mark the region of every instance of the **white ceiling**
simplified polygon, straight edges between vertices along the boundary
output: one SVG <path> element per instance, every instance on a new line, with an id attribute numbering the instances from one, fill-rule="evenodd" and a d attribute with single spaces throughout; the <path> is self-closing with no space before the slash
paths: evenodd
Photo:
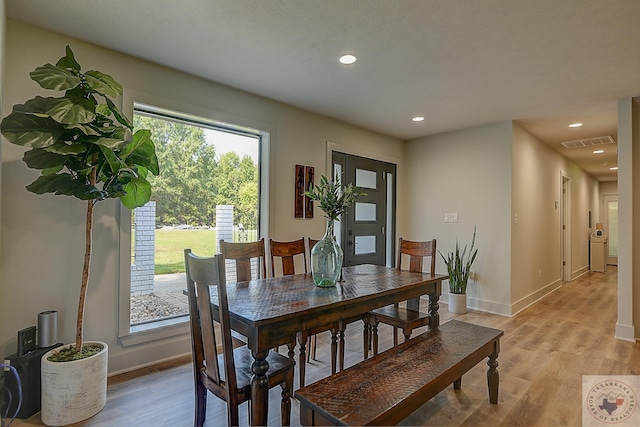
<path id="1" fill-rule="evenodd" d="M 617 99 L 640 94 L 640 1 L 624 0 L 179 0 L 5 0 L 8 17 L 219 82 L 403 139 L 408 139 L 496 121 L 515 120 L 548 145 L 572 159 L 599 180 L 615 180 L 617 175 L 608 168 L 616 163 L 616 143 L 605 147 L 606 153 L 596 156 L 591 149 L 563 149 L 558 143 L 569 140 L 609 135 L 617 139 Z M 345 52 L 357 55 L 358 61 L 349 67 L 338 64 L 337 57 Z M 583 128 L 568 129 L 569 122 L 583 121 Z M 427 119 L 417 124 L 410 119 L 419 114 Z"/>

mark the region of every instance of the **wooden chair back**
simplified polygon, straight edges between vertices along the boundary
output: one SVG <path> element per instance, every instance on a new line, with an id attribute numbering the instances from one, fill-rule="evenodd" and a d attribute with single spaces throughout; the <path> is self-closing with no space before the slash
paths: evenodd
<path id="1" fill-rule="evenodd" d="M 234 358 L 226 289 L 224 257 L 219 254 L 212 257 L 199 257 L 193 254 L 190 249 L 184 249 L 189 308 L 194 370 L 196 384 L 200 383 L 216 395 L 220 397 L 225 396 L 229 406 L 238 407 L 238 393 Z M 218 355 L 218 349 L 211 306 L 211 299 L 210 286 L 217 286 L 219 318 L 224 366 L 224 375 L 220 369 Z"/>
<path id="2" fill-rule="evenodd" d="M 227 242 L 223 240 L 219 240 L 219 248 L 225 260 L 235 260 L 236 266 L 236 279 L 238 282 L 243 281 L 247 281 L 266 277 L 265 253 L 264 242 L 263 238 L 255 242 Z M 252 277 L 252 261 L 254 258 L 257 263 L 257 277 Z"/>
<path id="3" fill-rule="evenodd" d="M 397 269 L 401 269 L 403 255 L 409 255 L 409 271 L 414 272 L 423 272 L 423 262 L 425 257 L 430 257 L 430 273 L 435 275 L 436 255 L 436 239 L 420 242 L 406 240 L 399 238 L 397 263 L 396 265 Z"/>
<path id="4" fill-rule="evenodd" d="M 309 253 L 310 253 L 312 249 L 319 241 L 319 238 L 318 240 L 310 238 L 308 238 L 308 243 Z"/>
<path id="5" fill-rule="evenodd" d="M 311 251 L 316 244 L 321 240 L 317 239 L 313 239 L 309 237 L 308 240 L 308 246 L 309 264 L 309 269 L 311 269 Z"/>
<path id="6" fill-rule="evenodd" d="M 295 256 L 301 255 L 303 260 L 304 272 L 307 273 L 307 259 L 304 238 L 298 240 L 286 242 L 280 242 L 269 239 L 272 277 L 276 275 L 276 269 L 275 258 L 281 258 L 282 275 L 291 275 L 296 274 L 295 267 Z"/>

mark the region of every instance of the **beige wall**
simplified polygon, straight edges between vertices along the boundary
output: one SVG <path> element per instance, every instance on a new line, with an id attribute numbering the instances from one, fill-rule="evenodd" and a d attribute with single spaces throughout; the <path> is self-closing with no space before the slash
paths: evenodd
<path id="1" fill-rule="evenodd" d="M 616 181 L 604 181 L 599 183 L 599 191 L 601 195 L 609 195 L 618 194 L 618 182 Z"/>
<path id="2" fill-rule="evenodd" d="M 398 159 L 398 215 L 403 216 L 403 145 L 402 141 L 307 112 L 241 91 L 207 81 L 98 47 L 50 33 L 8 20 L 7 43 L 7 62 L 12 64 L 3 79 L 5 85 L 4 110 L 33 97 L 39 90 L 37 84 L 29 79 L 28 72 L 47 62 L 54 62 L 63 55 L 66 44 L 71 44 L 78 60 L 87 69 L 97 69 L 112 75 L 123 84 L 128 99 L 159 102 L 161 106 L 210 116 L 220 120 L 236 120 L 271 131 L 269 175 L 269 236 L 278 239 L 297 238 L 304 235 L 322 236 L 324 221 L 321 215 L 312 220 L 294 220 L 293 215 L 294 164 L 314 165 L 319 172 L 324 172 L 328 140 L 353 153 L 388 159 Z M 23 188 L 38 175 L 21 161 L 23 149 L 3 141 L 2 200 L 2 232 L 0 268 L 0 280 L 5 293 L 0 301 L 3 322 L 0 331 L 0 352 L 7 354 L 15 351 L 17 330 L 36 323 L 37 313 L 44 310 L 59 310 L 59 339 L 68 343 L 73 339 L 77 296 L 81 274 L 85 204 L 73 198 L 31 194 Z M 110 372 L 120 371 L 189 352 L 189 341 L 186 335 L 123 348 L 117 338 L 118 331 L 119 243 L 118 201 L 98 203 L 95 213 L 94 250 L 85 329 L 85 338 L 103 340 L 110 345 Z M 130 112 L 131 104 L 122 107 Z"/>
<path id="3" fill-rule="evenodd" d="M 516 304 L 516 312 L 530 304 L 543 295 L 561 284 L 562 275 L 561 264 L 561 242 L 559 233 L 560 227 L 560 208 L 556 204 L 560 199 L 561 170 L 568 172 L 562 158 L 554 154 L 523 128 L 514 123 L 513 134 L 513 144 L 512 205 L 511 209 L 512 221 L 511 263 L 512 267 L 512 303 Z"/>
<path id="4" fill-rule="evenodd" d="M 597 212 L 598 200 L 598 186 L 596 181 L 579 168 L 548 148 L 515 122 L 507 121 L 408 141 L 405 152 L 406 174 L 406 198 L 405 221 L 407 238 L 418 239 L 437 238 L 439 250 L 447 251 L 454 247 L 456 238 L 466 243 L 470 238 L 473 226 L 477 225 L 479 254 L 473 269 L 477 272 L 477 282 L 468 287 L 469 307 L 509 315 L 516 313 L 561 285 L 562 267 L 560 216 L 561 171 L 571 178 L 571 260 L 573 277 L 588 269 L 588 211 Z M 460 215 L 458 224 L 443 223 L 446 212 L 456 212 Z M 439 259 L 438 270 L 445 271 L 444 263 Z"/>
<path id="5" fill-rule="evenodd" d="M 511 234 L 510 225 L 511 187 L 511 122 L 507 121 L 413 140 L 407 143 L 405 151 L 406 175 L 404 220 L 406 233 L 398 235 L 413 240 L 436 238 L 438 249 L 444 253 L 453 250 L 457 238 L 463 244 L 470 243 L 474 226 L 477 226 L 477 239 L 478 255 L 473 267 L 477 275 L 477 283 L 468 285 L 468 306 L 496 313 L 509 314 L 510 296 L 510 268 Z M 458 213 L 459 223 L 444 223 L 444 213 Z M 446 268 L 442 259 L 438 258 L 437 271 L 446 273 Z M 448 301 L 445 294 L 443 302 Z"/>
<path id="6" fill-rule="evenodd" d="M 572 279 L 588 270 L 588 239 L 590 232 L 588 225 L 588 211 L 592 210 L 592 215 L 597 215 L 598 199 L 598 182 L 574 164 L 553 151 L 515 122 L 513 132 L 512 225 L 512 273 L 511 280 L 513 313 L 517 312 L 529 305 L 561 285 L 562 279 L 561 199 L 562 191 L 562 173 L 571 179 L 570 224 L 571 258 L 571 273 Z"/>

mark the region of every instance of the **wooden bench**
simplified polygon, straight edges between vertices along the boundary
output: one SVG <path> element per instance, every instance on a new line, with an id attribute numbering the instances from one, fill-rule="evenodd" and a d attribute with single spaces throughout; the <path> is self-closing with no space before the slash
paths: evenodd
<path id="1" fill-rule="evenodd" d="M 295 395 L 300 403 L 300 421 L 302 425 L 395 425 L 453 382 L 455 390 L 460 388 L 462 376 L 485 358 L 489 357 L 487 377 L 490 403 L 497 404 L 499 379 L 497 358 L 499 351 L 499 341 L 504 331 L 452 320 L 347 369 L 296 391 Z"/>

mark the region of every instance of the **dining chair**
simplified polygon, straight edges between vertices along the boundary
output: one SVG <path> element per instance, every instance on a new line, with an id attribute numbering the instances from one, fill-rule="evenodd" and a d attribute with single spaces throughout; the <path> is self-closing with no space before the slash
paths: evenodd
<path id="1" fill-rule="evenodd" d="M 281 272 L 283 276 L 296 274 L 295 263 L 296 265 L 296 258 L 301 258 L 304 270 L 304 274 L 308 272 L 307 267 L 307 258 L 304 238 L 301 239 L 287 242 L 279 242 L 269 238 L 269 243 L 271 263 L 271 268 L 272 276 L 276 277 L 276 258 L 280 259 Z"/>
<path id="2" fill-rule="evenodd" d="M 428 325 L 430 319 L 428 313 L 420 312 L 420 297 L 406 301 L 406 307 L 401 307 L 398 303 L 373 310 L 370 313 L 370 321 L 372 325 L 373 353 L 377 354 L 378 350 L 377 327 L 379 323 L 383 323 L 393 326 L 394 347 L 398 344 L 397 332 L 399 328 L 403 331 L 405 342 L 409 339 L 412 333 L 413 329 Z M 398 253 L 396 267 L 401 270 L 402 260 L 406 254 L 409 258 L 409 271 L 414 272 L 423 272 L 423 262 L 426 257 L 430 257 L 430 273 L 435 275 L 436 253 L 436 239 L 422 242 L 405 240 L 399 237 Z"/>
<path id="3" fill-rule="evenodd" d="M 266 267 L 265 256 L 264 237 L 259 240 L 254 242 L 227 242 L 221 239 L 219 242 L 219 251 L 224 256 L 225 260 L 235 260 L 236 281 L 247 281 L 255 279 L 266 278 Z M 258 263 L 254 269 L 252 263 Z M 251 274 L 255 269 L 256 275 Z"/>
<path id="4" fill-rule="evenodd" d="M 338 324 L 337 336 L 338 346 L 338 351 L 339 371 L 344 369 L 345 348 L 344 339 L 346 329 L 349 324 L 362 320 L 363 322 L 363 355 L 364 359 L 368 358 L 368 351 L 370 347 L 371 338 L 369 323 L 368 324 L 369 313 L 362 314 L 353 316 L 340 320 Z M 310 337 L 308 354 L 315 360 L 316 350 L 316 341 L 315 336 Z M 312 249 L 319 241 L 319 240 L 308 238 L 308 243 L 309 255 Z"/>
<path id="5" fill-rule="evenodd" d="M 296 240 L 284 242 L 269 240 L 272 275 L 276 277 L 276 259 L 280 259 L 280 270 L 283 276 L 296 274 L 295 265 L 296 265 L 295 258 L 302 258 L 302 262 L 297 264 L 303 266 L 304 273 L 308 273 L 307 260 L 307 255 L 304 238 Z M 298 332 L 298 339 L 300 347 L 299 367 L 300 379 L 300 387 L 303 387 L 305 383 L 306 362 L 310 362 L 311 346 L 314 345 L 314 357 L 315 355 L 315 335 L 330 330 L 332 333 L 332 337 L 336 336 L 338 329 L 338 323 L 332 323 L 324 325 Z M 332 339 L 331 352 L 331 364 L 332 374 L 336 373 L 337 343 L 336 339 Z M 306 361 L 305 360 L 305 352 L 307 354 Z"/>
<path id="6" fill-rule="evenodd" d="M 251 368 L 253 358 L 247 346 L 233 348 L 230 325 L 223 254 L 218 254 L 213 257 L 199 257 L 193 254 L 190 249 L 185 249 L 185 260 L 194 372 L 195 398 L 195 411 L 194 426 L 201 427 L 205 421 L 206 411 L 207 390 L 227 402 L 228 426 L 239 426 L 239 404 L 251 400 L 251 379 L 253 375 Z M 270 350 L 267 360 L 270 367 L 266 374 L 270 388 L 280 385 L 282 389 L 281 412 L 282 425 L 290 426 L 291 404 L 295 361 Z M 210 285 L 217 288 L 218 311 L 220 340 L 216 336 L 211 300 Z"/>

